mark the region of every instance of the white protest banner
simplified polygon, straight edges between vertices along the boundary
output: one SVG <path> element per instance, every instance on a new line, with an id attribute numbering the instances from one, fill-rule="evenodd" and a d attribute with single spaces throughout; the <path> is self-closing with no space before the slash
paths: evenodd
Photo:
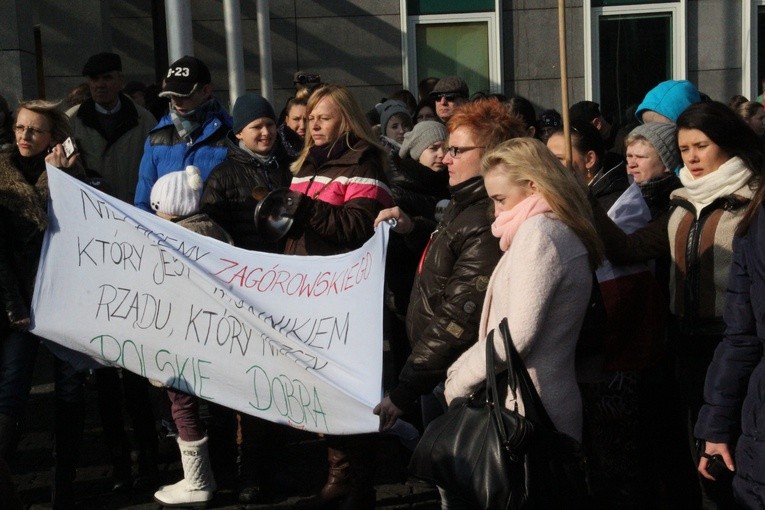
<path id="1" fill-rule="evenodd" d="M 363 247 L 346 254 L 324 257 L 287 256 L 248 251 L 205 237 L 104 194 L 49 166 L 50 224 L 45 237 L 33 302 L 34 334 L 214 402 L 272 421 L 316 432 L 345 434 L 377 431 L 379 420 L 371 411 L 381 398 L 382 370 L 382 319 L 384 264 L 389 228 L 386 224 Z"/>

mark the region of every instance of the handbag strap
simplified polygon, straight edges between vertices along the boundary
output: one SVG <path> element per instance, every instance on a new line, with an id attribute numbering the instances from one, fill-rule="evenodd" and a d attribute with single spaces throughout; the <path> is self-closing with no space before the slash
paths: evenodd
<path id="1" fill-rule="evenodd" d="M 491 410 L 502 444 L 506 444 L 508 440 L 508 435 L 505 423 L 501 415 L 501 409 L 505 403 L 496 401 L 499 395 L 497 386 L 496 375 L 494 347 L 494 330 L 491 330 L 487 336 L 486 347 L 486 368 L 487 388 L 485 402 Z M 508 388 L 516 398 L 516 389 L 518 385 L 517 377 L 515 380 L 513 372 L 508 372 Z"/>
<path id="2" fill-rule="evenodd" d="M 500 323 L 499 328 L 505 347 L 509 387 L 514 380 L 513 396 L 516 396 L 516 388 L 520 388 L 521 398 L 524 404 L 524 415 L 538 426 L 553 432 L 557 430 L 545 408 L 521 357 L 512 341 L 507 318 L 505 316 Z M 493 366 L 493 355 L 492 357 L 492 368 Z"/>

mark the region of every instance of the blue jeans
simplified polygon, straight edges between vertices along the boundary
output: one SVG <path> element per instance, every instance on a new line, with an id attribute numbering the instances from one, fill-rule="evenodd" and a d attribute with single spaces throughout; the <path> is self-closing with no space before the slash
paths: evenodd
<path id="1" fill-rule="evenodd" d="M 11 416 L 15 421 L 20 420 L 29 397 L 35 363 L 40 341 L 39 337 L 28 332 L 14 331 L 9 331 L 0 338 L 0 414 Z"/>

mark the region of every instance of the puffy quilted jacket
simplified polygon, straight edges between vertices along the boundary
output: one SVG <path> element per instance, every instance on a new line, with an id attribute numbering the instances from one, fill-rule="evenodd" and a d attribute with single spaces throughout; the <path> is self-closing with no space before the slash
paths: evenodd
<path id="1" fill-rule="evenodd" d="M 188 165 L 195 165 L 200 169 L 202 180 L 206 180 L 211 171 L 227 157 L 226 133 L 231 129 L 232 119 L 222 107 L 218 110 L 208 113 L 205 123 L 196 130 L 190 141 L 180 138 L 169 114 L 165 115 L 149 134 L 144 145 L 144 151 L 139 170 L 139 176 L 135 196 L 135 205 L 149 212 L 153 212 L 150 206 L 150 198 L 151 188 L 158 178 L 170 172 L 182 170 Z"/>
<path id="2" fill-rule="evenodd" d="M 717 443 L 736 444 L 734 459 L 736 467 L 733 489 L 738 502 L 747 508 L 762 508 L 765 504 L 765 367 L 765 212 L 762 205 L 746 236 L 733 240 L 733 260 L 731 266 L 724 313 L 726 328 L 724 339 L 717 347 L 707 373 L 704 392 L 705 405 L 701 408 L 695 428 L 695 437 Z"/>
<path id="3" fill-rule="evenodd" d="M 274 252 L 280 252 L 284 249 L 279 243 L 265 242 L 255 233 L 254 210 L 257 202 L 252 195 L 253 188 L 261 187 L 268 191 L 289 186 L 292 176 L 289 167 L 291 160 L 278 140 L 273 150 L 273 160 L 266 166 L 261 161 L 239 147 L 238 142 L 229 132 L 228 140 L 228 157 L 212 171 L 207 179 L 201 201 L 201 210 L 226 230 L 233 238 L 236 246 L 252 250 Z"/>

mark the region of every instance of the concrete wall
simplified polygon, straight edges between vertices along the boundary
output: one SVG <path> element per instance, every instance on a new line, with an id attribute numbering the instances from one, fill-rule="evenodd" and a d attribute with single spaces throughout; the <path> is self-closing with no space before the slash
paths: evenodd
<path id="1" fill-rule="evenodd" d="M 714 99 L 725 102 L 733 95 L 742 93 L 741 32 L 741 2 L 722 2 L 715 0 L 688 1 L 687 18 L 687 49 L 688 79 L 697 85 L 700 91 L 704 92 Z"/>
<path id="2" fill-rule="evenodd" d="M 19 100 L 27 98 L 34 98 L 38 96 L 32 15 L 31 11 L 28 7 L 28 2 L 24 0 L 5 0 L 0 15 L 0 67 L 3 71 L 0 75 L 0 95 L 7 99 L 12 109 Z"/>
<path id="3" fill-rule="evenodd" d="M 402 65 L 398 0 L 329 1 L 271 0 L 270 6 L 273 76 L 276 107 L 280 107 L 294 92 L 292 77 L 297 69 L 318 72 L 324 81 L 340 83 L 351 87 L 364 108 L 370 107 L 383 96 L 401 88 Z M 49 97 L 60 97 L 82 80 L 78 73 L 87 56 L 98 51 L 112 50 L 122 55 L 125 79 L 155 82 L 151 3 L 145 0 L 111 1 L 77 0 L 78 8 L 72 12 L 90 12 L 96 16 L 81 16 L 81 21 L 68 20 L 64 27 L 55 23 L 59 3 L 48 0 L 38 0 L 46 59 L 55 61 L 52 69 L 46 69 L 46 85 Z M 191 0 L 194 53 L 210 67 L 218 97 L 225 102 L 229 101 L 223 11 L 221 2 Z M 260 82 L 256 1 L 242 0 L 241 7 L 246 89 L 259 92 Z M 103 20 L 103 31 L 96 27 Z"/>
<path id="4" fill-rule="evenodd" d="M 505 0 L 503 8 L 503 33 L 505 41 L 504 54 L 505 94 L 509 96 L 520 95 L 534 103 L 538 111 L 549 108 L 561 111 L 561 80 L 558 35 L 558 11 L 557 0 Z M 582 31 L 583 19 L 581 1 L 567 2 L 566 15 L 566 35 L 568 67 L 568 86 L 569 100 L 571 104 L 584 98 L 583 36 Z"/>
<path id="5" fill-rule="evenodd" d="M 154 83 L 159 69 L 165 69 L 167 57 L 155 46 L 152 7 L 163 3 L 156 0 L 27 0 L 6 0 L 0 4 L 0 64 L 5 71 L 0 77 L 0 93 L 12 100 L 37 97 L 33 28 L 38 24 L 41 34 L 46 98 L 62 98 L 71 87 L 81 82 L 80 71 L 89 54 L 112 50 L 122 55 L 125 79 Z M 293 91 L 292 75 L 298 69 L 320 73 L 324 81 L 342 83 L 352 88 L 365 109 L 402 86 L 402 66 L 399 0 L 270 0 L 270 13 L 275 106 L 278 110 Z M 557 0 L 502 0 L 504 94 L 526 96 L 540 109 L 553 107 L 560 110 L 561 101 L 558 47 Z M 687 4 L 688 77 L 713 98 L 724 100 L 741 91 L 741 48 L 740 3 L 714 0 L 689 0 Z M 191 0 L 194 53 L 209 65 L 219 99 L 228 102 L 228 85 L 222 3 L 208 0 Z M 584 53 L 582 0 L 567 1 L 567 26 L 569 97 L 572 103 L 584 98 Z M 246 89 L 257 92 L 260 85 L 256 0 L 241 0 Z"/>

